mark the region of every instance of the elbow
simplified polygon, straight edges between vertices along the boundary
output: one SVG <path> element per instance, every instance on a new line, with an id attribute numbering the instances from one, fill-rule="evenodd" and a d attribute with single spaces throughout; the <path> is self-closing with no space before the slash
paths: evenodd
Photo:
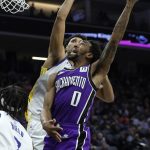
<path id="1" fill-rule="evenodd" d="M 114 95 L 107 97 L 102 97 L 97 95 L 96 98 L 103 101 L 104 102 L 108 103 L 112 103 L 116 100 L 115 99 Z"/>
<path id="2" fill-rule="evenodd" d="M 115 101 L 115 97 L 114 94 L 112 94 L 107 98 L 108 100 L 107 99 L 108 103 L 113 103 Z"/>
<path id="3" fill-rule="evenodd" d="M 110 95 L 112 96 L 105 98 L 105 102 L 108 103 L 112 103 L 116 100 L 115 99 L 114 95 Z"/>
<path id="4" fill-rule="evenodd" d="M 113 103 L 115 100 L 115 98 L 113 97 L 110 98 L 106 101 L 109 103 Z"/>

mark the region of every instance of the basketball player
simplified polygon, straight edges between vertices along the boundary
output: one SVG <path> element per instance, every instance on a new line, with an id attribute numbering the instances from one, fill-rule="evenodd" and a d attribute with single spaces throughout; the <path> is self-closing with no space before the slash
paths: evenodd
<path id="1" fill-rule="evenodd" d="M 0 90 L 0 150 L 33 150 L 32 141 L 30 137 L 24 127 L 19 123 L 18 118 L 23 117 L 24 119 L 24 114 L 27 108 L 27 95 L 21 87 L 15 85 L 12 85 Z"/>
<path id="2" fill-rule="evenodd" d="M 108 73 L 111 65 L 114 59 L 119 41 L 121 40 L 123 36 L 132 10 L 137 0 L 127 0 L 126 5 L 113 30 L 112 35 L 110 40 L 106 46 L 100 58 L 98 58 L 99 50 L 96 45 L 92 41 L 82 40 L 72 40 L 69 42 L 77 42 L 77 46 L 72 49 L 69 48 L 69 43 L 66 48 L 67 54 L 68 59 L 72 61 L 75 64 L 71 70 L 66 68 L 50 76 L 48 83 L 48 87 L 45 98 L 42 112 L 41 117 L 42 124 L 44 129 L 48 134 L 45 138 L 45 143 L 44 150 L 84 150 L 90 150 L 90 133 L 89 129 L 86 124 L 88 120 L 93 102 L 96 95 L 96 92 L 99 87 L 101 83 Z"/>
<path id="3" fill-rule="evenodd" d="M 71 68 L 71 64 L 70 63 L 66 58 L 65 50 L 63 44 L 64 40 L 65 28 L 65 22 L 74 0 L 65 0 L 59 10 L 53 27 L 52 32 L 50 39 L 50 44 L 48 53 L 48 57 L 41 69 L 41 73 L 39 77 L 29 95 L 28 114 L 28 125 L 27 130 L 33 142 L 34 150 L 43 150 L 44 142 L 43 143 L 45 135 L 46 137 L 46 133 L 43 129 L 41 124 L 40 117 L 41 111 L 43 107 L 44 97 L 47 88 L 47 84 L 49 76 L 50 75 L 63 69 L 64 67 Z M 107 76 L 103 82 L 103 89 L 101 84 L 101 88 L 97 93 L 97 97 L 101 98 L 104 101 L 109 102 L 113 102 L 114 98 L 114 95 L 112 87 L 108 78 Z M 74 35 L 68 39 L 68 42 L 71 40 L 86 40 L 86 37 L 79 35 Z M 73 49 L 71 48 L 76 47 L 76 43 L 71 42 L 70 44 L 66 43 L 67 45 L 69 44 L 68 49 Z"/>

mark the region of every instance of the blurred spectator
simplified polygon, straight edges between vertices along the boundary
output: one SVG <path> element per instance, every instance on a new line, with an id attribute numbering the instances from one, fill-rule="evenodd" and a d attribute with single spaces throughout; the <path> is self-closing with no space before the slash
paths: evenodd
<path id="1" fill-rule="evenodd" d="M 30 17 L 34 17 L 35 9 L 34 4 L 33 2 L 29 9 L 29 13 Z"/>

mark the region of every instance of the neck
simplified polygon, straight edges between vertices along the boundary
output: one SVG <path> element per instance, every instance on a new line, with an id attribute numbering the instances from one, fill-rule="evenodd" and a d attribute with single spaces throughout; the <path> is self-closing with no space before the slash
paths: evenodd
<path id="1" fill-rule="evenodd" d="M 85 62 L 83 61 L 84 62 L 80 61 L 82 62 L 69 60 L 70 63 L 72 67 L 72 69 L 74 69 L 90 64 L 87 62 Z"/>

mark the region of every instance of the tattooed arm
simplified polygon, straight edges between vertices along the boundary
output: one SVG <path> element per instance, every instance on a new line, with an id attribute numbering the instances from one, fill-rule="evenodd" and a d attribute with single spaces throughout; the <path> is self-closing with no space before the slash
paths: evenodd
<path id="1" fill-rule="evenodd" d="M 103 79 L 107 74 L 109 72 L 110 66 L 112 63 L 114 59 L 117 49 L 119 42 L 122 38 L 124 35 L 127 25 L 128 24 L 130 15 L 133 8 L 133 7 L 138 0 L 127 0 L 126 5 L 116 24 L 113 30 L 112 35 L 110 40 L 103 51 L 101 56 L 99 60 L 92 64 L 92 68 L 91 73 L 93 78 L 94 76 L 94 80 L 101 82 Z M 97 76 L 98 74 L 99 78 L 99 80 Z"/>

